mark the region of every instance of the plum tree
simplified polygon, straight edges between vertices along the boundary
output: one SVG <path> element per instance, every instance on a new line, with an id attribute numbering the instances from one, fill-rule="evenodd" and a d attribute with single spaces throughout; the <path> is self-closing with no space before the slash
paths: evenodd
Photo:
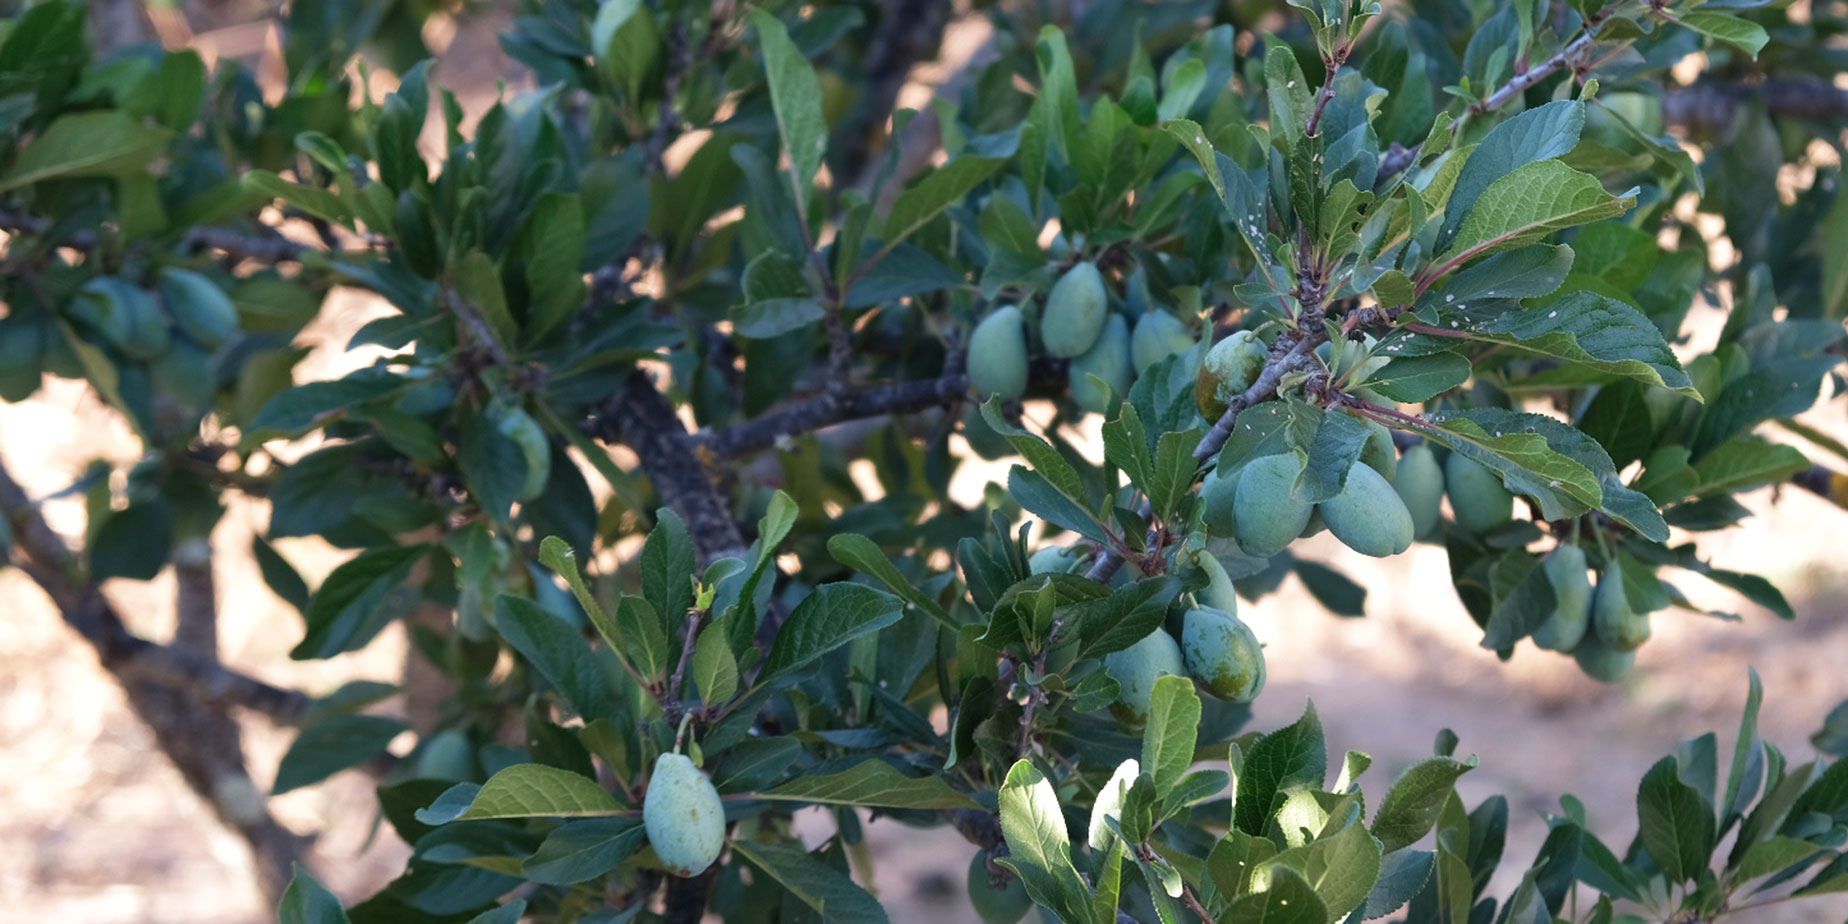
<path id="1" fill-rule="evenodd" d="M 969 896 L 983 920 L 1250 922 L 1707 922 L 1848 888 L 1846 710 L 1801 761 L 1759 737 L 1756 674 L 1730 763 L 1710 735 L 1689 740 L 1640 780 L 1635 818 L 1596 818 L 1566 799 L 1536 857 L 1503 857 L 1505 802 L 1467 803 L 1456 781 L 1496 753 L 1460 760 L 1455 735 L 1389 780 L 1359 751 L 1334 761 L 1314 706 L 1280 729 L 1250 727 L 1293 678 L 1264 656 L 1274 592 L 1291 574 L 1328 610 L 1361 617 L 1371 598 L 1337 541 L 1407 581 L 1406 553 L 1446 559 L 1450 578 L 1415 595 L 1460 606 L 1501 659 L 1549 648 L 1605 683 L 1647 670 L 1651 622 L 1697 606 L 1674 583 L 1693 573 L 1784 619 L 1796 610 L 1772 581 L 1705 558 L 1698 537 L 1740 524 L 1752 490 L 1848 506 L 1847 450 L 1805 412 L 1841 398 L 1848 282 L 1839 4 L 1606 0 L 1538 4 L 1311 2 L 711 2 L 520 0 L 498 45 L 521 71 L 487 98 L 463 100 L 423 58 L 434 4 L 286 3 L 268 63 L 97 38 L 83 3 L 47 0 L 18 7 L 0 30 L 0 398 L 29 400 L 53 377 L 83 382 L 139 451 L 94 462 L 62 490 L 31 496 L 0 465 L 0 547 L 93 648 L 184 777 L 250 845 L 284 923 L 887 920 L 868 878 L 867 822 L 949 828 L 970 843 Z M 233 499 L 267 514 L 249 557 L 290 618 L 295 660 L 332 660 L 399 633 L 414 683 L 292 691 L 217 660 L 214 528 Z M 404 875 L 347 908 L 298 863 L 304 846 L 248 793 L 310 787 L 337 773 L 370 775 L 382 836 L 408 845 Z M 179 619 L 170 643 L 139 636 L 102 589 L 173 571 Z M 297 730 L 274 780 L 250 780 L 230 705 Z M 343 330 L 334 290 L 366 292 L 378 313 Z M 331 572 L 299 574 L 297 541 L 339 551 Z M 944 34 L 990 36 L 982 53 L 939 55 Z M 915 111 L 906 79 L 956 71 Z"/>

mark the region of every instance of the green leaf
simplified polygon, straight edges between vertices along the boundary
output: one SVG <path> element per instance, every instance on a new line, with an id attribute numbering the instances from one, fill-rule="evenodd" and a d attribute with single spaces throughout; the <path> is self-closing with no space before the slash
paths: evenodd
<path id="1" fill-rule="evenodd" d="M 702 630 L 697 638 L 693 664 L 693 674 L 703 705 L 711 706 L 729 701 L 738 691 L 739 673 L 737 661 L 731 650 L 724 627 L 714 624 Z"/>
<path id="2" fill-rule="evenodd" d="M 1755 59 L 1768 41 L 1768 35 L 1765 29 L 1757 23 L 1734 16 L 1716 12 L 1698 10 L 1681 14 L 1678 21 L 1684 26 L 1745 51 Z"/>
<path id="3" fill-rule="evenodd" d="M 1780 835 L 1751 846 L 1740 862 L 1733 881 L 1742 884 L 1786 869 L 1804 862 L 1824 849 L 1820 845 Z"/>
<path id="4" fill-rule="evenodd" d="M 1477 765 L 1474 757 L 1461 762 L 1445 756 L 1425 760 L 1408 769 L 1396 779 L 1377 811 L 1371 830 L 1389 853 L 1410 846 L 1430 831 L 1445 800 L 1453 791 L 1456 780 Z"/>
<path id="5" fill-rule="evenodd" d="M 732 850 L 770 876 L 793 896 L 814 910 L 821 921 L 831 924 L 879 924 L 889 919 L 877 900 L 846 875 L 804 851 L 799 844 L 794 845 L 739 839 L 732 843 Z"/>
<path id="6" fill-rule="evenodd" d="M 1802 452 L 1787 444 L 1774 443 L 1750 435 L 1735 438 L 1717 447 L 1702 457 L 1693 466 L 1697 478 L 1696 485 L 1687 493 L 1697 497 L 1736 493 L 1764 485 L 1785 482 L 1793 475 L 1810 467 L 1810 461 Z"/>
<path id="7" fill-rule="evenodd" d="M 1198 427 L 1182 431 L 1173 431 L 1161 434 L 1149 472 L 1149 479 L 1144 485 L 1155 514 L 1164 519 L 1170 518 L 1191 491 L 1199 464 L 1193 452 L 1206 434 Z M 1130 408 L 1129 402 L 1123 402 L 1123 408 Z"/>
<path id="8" fill-rule="evenodd" d="M 573 314 L 582 302 L 585 288 L 580 266 L 586 246 L 587 236 L 583 206 L 579 195 L 552 192 L 540 197 L 527 223 L 524 239 L 525 277 L 530 295 L 525 333 L 529 340 L 536 341 Z"/>
<path id="9" fill-rule="evenodd" d="M 1012 766 L 998 795 L 1001 828 L 1010 855 L 999 861 L 1017 873 L 1031 898 L 1071 924 L 1087 924 L 1092 920 L 1089 889 L 1072 864 L 1069 834 L 1058 798 L 1050 782 L 1029 760 L 1021 759 Z"/>
<path id="10" fill-rule="evenodd" d="M 360 765 L 383 751 L 390 742 L 409 727 L 399 719 L 380 716 L 359 714 L 330 716 L 306 727 L 297 736 L 280 762 L 270 795 L 274 796 L 318 783 L 337 772 Z"/>
<path id="11" fill-rule="evenodd" d="M 1472 367 L 1468 358 L 1456 352 L 1439 352 L 1421 356 L 1411 356 L 1391 359 L 1386 365 L 1368 377 L 1365 387 L 1393 400 L 1403 403 L 1422 403 L 1464 383 L 1471 375 Z"/>
<path id="12" fill-rule="evenodd" d="M 1317 602 L 1337 616 L 1350 617 L 1360 617 L 1365 615 L 1366 588 L 1339 571 L 1313 561 L 1297 558 L 1293 563 L 1297 575 Z"/>
<path id="13" fill-rule="evenodd" d="M 765 665 L 761 681 L 770 681 L 789 675 L 830 651 L 859 637 L 882 629 L 898 621 L 902 615 L 902 603 L 898 598 L 867 586 L 848 583 L 831 583 L 818 587 L 794 609 L 778 633 Z"/>
<path id="14" fill-rule="evenodd" d="M 645 830 L 639 819 L 588 819 L 566 823 L 554 829 L 534 853 L 521 864 L 521 876 L 545 885 L 571 885 L 597 878 L 614 869 L 638 850 L 645 836 Z"/>
<path id="15" fill-rule="evenodd" d="M 1165 793 L 1183 776 L 1192 764 L 1201 716 L 1201 702 L 1190 677 L 1167 675 L 1157 679 L 1151 695 L 1146 729 L 1143 737 L 1140 766 L 1152 779 L 1158 792 Z"/>
<path id="16" fill-rule="evenodd" d="M 1397 910 L 1422 890 L 1431 877 L 1435 859 L 1434 852 L 1407 849 L 1389 853 L 1384 857 L 1377 882 L 1369 893 L 1361 910 L 1362 920 L 1372 920 L 1383 917 Z"/>
<path id="17" fill-rule="evenodd" d="M 959 628 L 940 604 L 910 582 L 873 541 L 864 536 L 853 533 L 837 533 L 829 538 L 827 548 L 836 561 L 875 578 L 908 603 L 921 610 L 952 630 Z"/>
<path id="18" fill-rule="evenodd" d="M 296 569 L 285 559 L 262 536 L 252 536 L 252 553 L 265 583 L 276 596 L 291 605 L 299 612 L 306 612 L 311 596 L 306 584 Z"/>
<path id="19" fill-rule="evenodd" d="M 1030 432 L 1013 425 L 1001 414 L 999 399 L 991 398 L 981 409 L 984 420 L 994 432 L 1005 438 L 1027 461 L 1033 471 L 1044 478 L 1058 492 L 1075 501 L 1083 499 L 1086 495 L 1077 469 L 1046 440 Z"/>
<path id="20" fill-rule="evenodd" d="M 1460 327 L 1454 332 L 1468 339 L 1496 343 L 1607 373 L 1663 387 L 1699 401 L 1701 397 L 1656 325 L 1635 309 L 1615 299 L 1589 291 L 1580 291 L 1544 306 L 1511 311 L 1485 323 Z"/>
<path id="21" fill-rule="evenodd" d="M 642 89 L 664 47 L 651 10 L 643 0 L 613 0 L 600 6 L 591 29 L 591 50 L 599 66 L 625 93 L 632 104 L 640 105 Z"/>
<path id="22" fill-rule="evenodd" d="M 362 647 L 402 610 L 388 604 L 388 598 L 408 577 L 413 566 L 429 550 L 425 545 L 371 548 L 338 567 L 324 580 L 311 599 L 305 616 L 306 632 L 302 641 L 289 653 L 294 660 L 323 659 Z"/>
<path id="23" fill-rule="evenodd" d="M 530 599 L 503 594 L 494 601 L 495 625 L 502 637 L 545 678 L 586 721 L 615 717 L 607 674 L 579 629 Z"/>
<path id="24" fill-rule="evenodd" d="M 1266 91 L 1270 109 L 1270 123 L 1274 141 L 1285 154 L 1293 153 L 1298 142 L 1302 140 L 1314 105 L 1314 90 L 1304 75 L 1291 47 L 1277 37 L 1266 34 L 1263 61 Z"/>
<path id="25" fill-rule="evenodd" d="M 668 506 L 657 511 L 657 522 L 644 544 L 641 564 L 644 595 L 658 621 L 658 627 L 665 634 L 677 625 L 694 602 L 692 583 L 696 566 L 693 544 L 684 521 Z"/>
<path id="26" fill-rule="evenodd" d="M 493 258 L 480 251 L 469 251 L 452 271 L 453 282 L 457 293 L 487 324 L 497 341 L 503 346 L 514 343 L 518 333 L 517 325 L 509 309 L 500 274 Z"/>
<path id="27" fill-rule="evenodd" d="M 1262 836 L 1273 813 L 1289 792 L 1322 786 L 1326 772 L 1327 754 L 1323 731 L 1313 706 L 1310 702 L 1297 722 L 1261 737 L 1253 743 L 1238 774 L 1234 812 L 1234 826 L 1248 834 Z"/>
<path id="28" fill-rule="evenodd" d="M 441 824 L 457 820 L 536 817 L 605 817 L 617 815 L 624 810 L 621 804 L 596 782 L 574 772 L 544 765 L 527 763 L 510 766 L 496 773 L 473 794 L 473 798 L 459 810 L 447 796 L 429 809 L 418 811 L 418 820 L 428 824 Z M 438 805 L 444 805 L 449 811 L 439 811 Z"/>
<path id="29" fill-rule="evenodd" d="M 1270 880 L 1268 889 L 1241 895 L 1233 901 L 1219 919 L 1219 924 L 1328 924 L 1330 912 L 1318 895 L 1296 870 L 1284 865 L 1269 866 Z"/>
<path id="30" fill-rule="evenodd" d="M 790 37 L 785 25 L 769 12 L 754 7 L 750 15 L 757 30 L 778 128 L 790 159 L 795 203 L 799 213 L 806 214 L 813 182 L 819 171 L 826 148 L 827 130 L 823 115 L 821 90 L 814 70 Z"/>
<path id="31" fill-rule="evenodd" d="M 350 924 L 350 920 L 336 897 L 299 864 L 293 864 L 293 876 L 280 901 L 278 912 L 278 924 Z"/>
<path id="32" fill-rule="evenodd" d="M 1548 519 L 1568 519 L 1600 506 L 1604 496 L 1598 478 L 1582 463 L 1553 450 L 1545 437 L 1533 432 L 1498 430 L 1492 433 L 1470 418 L 1460 415 L 1454 416 L 1435 415 L 1431 418 L 1441 429 L 1428 433 L 1461 454 L 1498 472 L 1509 490 L 1533 497 L 1540 503 L 1543 516 Z"/>
<path id="33" fill-rule="evenodd" d="M 1559 100 L 1524 111 L 1496 125 L 1469 153 L 1444 206 L 1446 214 L 1445 223 L 1437 243 L 1437 251 L 1446 250 L 1461 223 L 1476 210 L 1479 199 L 1492 184 L 1526 165 L 1563 156 L 1577 146 L 1585 118 L 1583 102 L 1573 100 Z"/>
<path id="34" fill-rule="evenodd" d="M 1576 170 L 1554 159 L 1525 165 L 1490 184 L 1467 217 L 1458 228 L 1455 238 L 1437 260 L 1436 276 L 1474 258 L 1536 242 L 1553 231 L 1617 217 L 1636 204 L 1632 193 L 1619 197 L 1608 194 L 1596 177 Z"/>
<path id="35" fill-rule="evenodd" d="M 12 166 L 0 179 L 0 193 L 43 180 L 72 177 L 117 176 L 138 171 L 147 166 L 164 151 L 171 134 L 166 128 L 147 124 L 118 110 L 62 114 L 20 151 Z"/>
<path id="36" fill-rule="evenodd" d="M 116 577 L 140 581 L 152 580 L 167 565 L 174 538 L 173 507 L 166 499 L 157 497 L 150 500 L 133 502 L 126 508 L 109 514 L 95 531 L 90 546 L 90 578 L 97 582 Z"/>
<path id="37" fill-rule="evenodd" d="M 254 170 L 244 174 L 239 183 L 246 192 L 274 199 L 279 199 L 315 217 L 351 228 L 354 223 L 353 214 L 339 196 L 328 190 L 287 181 L 268 171 Z"/>
<path id="38" fill-rule="evenodd" d="M 975 809 L 980 807 L 970 797 L 951 788 L 941 776 L 910 777 L 882 759 L 870 759 L 844 771 L 825 775 L 800 776 L 781 786 L 758 795 L 762 799 L 903 809 Z"/>
<path id="39" fill-rule="evenodd" d="M 1681 780 L 1676 759 L 1671 756 L 1658 761 L 1640 782 L 1637 798 L 1640 841 L 1672 884 L 1694 880 L 1706 872 L 1715 841 L 1715 820 L 1696 789 Z"/>
<path id="40" fill-rule="evenodd" d="M 1007 157 L 983 157 L 964 155 L 932 170 L 901 193 L 893 203 L 885 225 L 885 248 L 889 250 L 918 230 L 947 208 L 961 202 L 967 194 L 1007 163 Z"/>
<path id="41" fill-rule="evenodd" d="M 1308 845 L 1302 874 L 1321 899 L 1335 920 L 1339 920 L 1364 902 L 1381 877 L 1383 845 L 1369 834 L 1363 824 L 1353 823 L 1333 836 L 1324 836 Z"/>
<path id="42" fill-rule="evenodd" d="M 1010 467 L 1007 490 L 1024 509 L 1059 527 L 1073 531 L 1095 541 L 1102 542 L 1106 540 L 1106 531 L 1083 505 L 1059 489 L 1038 470 L 1016 464 Z"/>
<path id="43" fill-rule="evenodd" d="M 820 320 L 826 316 L 826 310 L 814 299 L 805 295 L 764 299 L 730 309 L 730 318 L 738 335 L 753 339 L 770 339 L 801 328 Z"/>

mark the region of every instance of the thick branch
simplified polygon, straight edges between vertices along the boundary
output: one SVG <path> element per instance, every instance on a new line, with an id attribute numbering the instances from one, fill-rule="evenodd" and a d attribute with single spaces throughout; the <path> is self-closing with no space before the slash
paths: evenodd
<path id="1" fill-rule="evenodd" d="M 966 374 L 952 373 L 933 379 L 884 385 L 844 392 L 827 392 L 818 397 L 744 423 L 695 438 L 696 444 L 723 459 L 740 457 L 773 447 L 797 436 L 847 421 L 890 414 L 911 413 L 945 405 L 968 396 L 970 386 Z"/>
<path id="2" fill-rule="evenodd" d="M 1722 137 L 1728 136 L 1739 112 L 1753 102 L 1760 102 L 1772 117 L 1827 120 L 1848 120 L 1848 89 L 1838 88 L 1818 79 L 1774 78 L 1755 84 L 1706 80 L 1664 95 L 1661 113 L 1666 124 L 1683 128 L 1692 133 Z"/>
<path id="3" fill-rule="evenodd" d="M 38 513 L 16 482 L 0 465 L 0 507 L 14 532 L 11 560 L 29 574 L 51 598 L 66 622 L 95 648 L 104 666 L 120 677 L 139 676 L 189 690 L 199 702 L 215 705 L 236 705 L 263 714 L 282 724 L 294 723 L 306 712 L 312 701 L 302 692 L 280 688 L 221 666 L 215 661 L 180 649 L 151 642 L 130 632 L 97 587 L 83 580 L 74 556 Z"/>
<path id="4" fill-rule="evenodd" d="M 883 130 L 893 112 L 898 96 L 913 68 L 940 38 L 952 5 L 946 0 L 895 0 L 883 6 L 877 31 L 868 50 L 863 72 L 865 89 L 851 113 L 835 133 L 835 148 L 841 152 L 836 177 L 858 177 L 875 152 L 879 139 L 890 141 Z"/>
<path id="5" fill-rule="evenodd" d="M 239 704 L 286 723 L 300 718 L 310 703 L 302 693 L 277 688 L 222 667 L 215 657 L 215 601 L 209 545 L 200 539 L 184 540 L 175 551 L 178 582 L 179 627 L 173 647 L 152 643 L 130 633 L 95 585 L 83 580 L 76 559 L 34 508 L 16 482 L 0 466 L 0 505 L 15 538 L 9 557 L 50 595 L 65 621 L 95 647 L 102 662 L 124 689 L 126 698 L 191 789 L 251 845 L 263 890 L 272 902 L 279 898 L 309 842 L 275 823 L 244 763 L 239 729 L 224 707 Z"/>
<path id="6" fill-rule="evenodd" d="M 196 227 L 187 231 L 180 239 L 180 250 L 189 253 L 215 251 L 236 259 L 246 259 L 268 264 L 296 261 L 312 248 L 284 237 L 272 230 L 259 234 L 249 234 L 226 228 L 212 227 Z M 46 219 L 16 211 L 0 211 L 0 231 L 41 237 L 52 231 L 53 223 Z M 80 229 L 57 241 L 55 245 L 83 251 L 94 250 L 99 245 L 95 232 Z"/>
<path id="7" fill-rule="evenodd" d="M 674 409 L 645 372 L 637 371 L 604 404 L 585 428 L 594 438 L 627 444 L 637 455 L 663 500 L 684 518 L 702 560 L 708 561 L 744 551 L 746 544 L 731 512 L 730 505 L 713 482 L 695 444 Z"/>

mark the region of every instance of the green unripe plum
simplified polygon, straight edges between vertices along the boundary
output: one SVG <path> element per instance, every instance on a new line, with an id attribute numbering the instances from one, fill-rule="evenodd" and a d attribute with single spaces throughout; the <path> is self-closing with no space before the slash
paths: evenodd
<path id="1" fill-rule="evenodd" d="M 1185 617 L 1182 641 L 1183 659 L 1188 671 L 1205 691 L 1223 700 L 1236 703 L 1252 703 L 1262 690 L 1266 675 L 1263 651 L 1251 629 L 1234 615 L 1216 608 L 1199 607 L 1189 610 Z"/>
<path id="2" fill-rule="evenodd" d="M 1636 659 L 1636 651 L 1618 651 L 1604 644 L 1595 633 L 1587 633 L 1572 653 L 1581 670 L 1590 677 L 1604 683 L 1614 683 L 1626 676 L 1633 667 Z"/>
<path id="3" fill-rule="evenodd" d="M 644 797 L 643 815 L 647 838 L 664 867 L 673 874 L 684 878 L 700 875 L 716 861 L 724 845 L 725 833 L 724 807 L 715 788 L 687 756 L 676 753 L 664 753 L 658 757 Z"/>
<path id="4" fill-rule="evenodd" d="M 1035 575 L 1053 573 L 1067 574 L 1082 572 L 1088 556 L 1076 546 L 1048 546 L 1035 551 L 1029 558 L 1030 572 Z"/>
<path id="5" fill-rule="evenodd" d="M 1543 567 L 1556 599 L 1556 610 L 1532 636 L 1536 645 L 1544 649 L 1561 652 L 1571 652 L 1582 641 L 1590 624 L 1593 590 L 1587 574 L 1588 563 L 1584 551 L 1576 545 L 1561 545 L 1544 561 Z"/>
<path id="6" fill-rule="evenodd" d="M 440 731 L 424 742 L 418 754 L 417 773 L 418 778 L 458 781 L 468 780 L 472 775 L 473 750 L 465 734 L 459 730 L 451 728 Z"/>
<path id="7" fill-rule="evenodd" d="M 1394 489 L 1404 503 L 1413 520 L 1414 538 L 1421 538 L 1430 534 L 1440 518 L 1440 506 L 1444 491 L 1444 475 L 1431 449 L 1422 443 L 1408 449 L 1401 458 L 1393 482 Z"/>
<path id="8" fill-rule="evenodd" d="M 1133 758 L 1123 760 L 1099 792 L 1090 814 L 1087 833 L 1087 842 L 1093 850 L 1106 850 L 1116 837 L 1105 822 L 1106 818 L 1115 817 L 1121 822 L 1122 806 L 1128 792 L 1140 775 L 1139 762 Z"/>
<path id="9" fill-rule="evenodd" d="M 1261 373 L 1268 358 L 1269 350 L 1252 331 L 1241 329 L 1216 344 L 1204 355 L 1196 380 L 1195 398 L 1198 409 L 1209 422 L 1217 421 L 1224 413 L 1231 400 L 1251 387 Z"/>
<path id="10" fill-rule="evenodd" d="M 1477 534 L 1484 533 L 1511 521 L 1513 509 L 1513 495 L 1504 487 L 1499 478 L 1492 470 L 1453 451 L 1445 462 L 1445 483 L 1458 524 L 1468 531 Z"/>
<path id="11" fill-rule="evenodd" d="M 1384 476 L 1363 462 L 1356 462 L 1349 471 L 1346 483 L 1341 492 L 1318 507 L 1332 534 L 1353 550 L 1372 557 L 1388 557 L 1408 550 L 1413 538 L 1414 526 L 1409 510 Z"/>
<path id="12" fill-rule="evenodd" d="M 1237 474 L 1224 474 L 1220 469 L 1216 468 L 1203 479 L 1200 491 L 1202 510 L 1202 523 L 1208 533 L 1214 537 L 1235 536 L 1236 520 L 1234 501 L 1238 479 Z"/>
<path id="13" fill-rule="evenodd" d="M 140 293 L 137 289 L 120 279 L 113 277 L 98 277 L 85 284 L 68 309 L 70 315 L 93 329 L 105 339 L 118 347 L 125 347 L 135 334 L 134 312 L 128 306 Z"/>
<path id="14" fill-rule="evenodd" d="M 1636 612 L 1628 600 L 1620 563 L 1612 562 L 1600 576 L 1593 600 L 1592 617 L 1597 635 L 1604 645 L 1618 652 L 1633 652 L 1644 644 L 1651 635 L 1651 626 L 1648 614 Z"/>
<path id="15" fill-rule="evenodd" d="M 1238 529 L 1238 542 L 1246 553 L 1260 558 L 1275 555 L 1301 534 L 1310 521 L 1314 505 L 1296 490 L 1296 481 L 1303 466 L 1295 453 L 1282 453 L 1257 459 L 1247 464 L 1240 476 L 1235 497 L 1235 516 Z"/>
<path id="16" fill-rule="evenodd" d="M 1400 457 L 1394 444 L 1391 430 L 1377 421 L 1368 420 L 1368 436 L 1363 446 L 1359 461 L 1371 467 L 1382 475 L 1390 482 L 1396 477 Z"/>
<path id="17" fill-rule="evenodd" d="M 136 287 L 134 297 L 126 303 L 131 321 L 132 333 L 129 340 L 122 344 L 123 350 L 130 355 L 143 360 L 154 360 L 166 354 L 171 347 L 172 335 L 168 320 L 153 295 Z"/>
<path id="18" fill-rule="evenodd" d="M 1068 368 L 1072 397 L 1079 406 L 1091 412 L 1102 414 L 1108 411 L 1113 397 L 1120 398 L 1127 395 L 1133 378 L 1130 337 L 1127 323 L 1122 316 L 1113 314 L 1108 318 L 1103 331 L 1089 350 L 1072 360 Z M 1106 384 L 1100 387 L 1097 380 Z"/>
<path id="19" fill-rule="evenodd" d="M 1143 314 L 1135 325 L 1132 340 L 1132 361 L 1135 372 L 1139 374 L 1166 357 L 1186 351 L 1194 345 L 1195 339 L 1191 329 L 1180 319 L 1165 311 L 1151 309 Z"/>
<path id="20" fill-rule="evenodd" d="M 1019 877 L 1011 876 L 1006 887 L 997 889 L 991 885 L 987 865 L 988 851 L 978 851 L 973 857 L 968 871 L 967 888 L 971 903 L 980 918 L 987 924 L 1017 924 L 1032 907 L 1033 903 Z"/>
<path id="21" fill-rule="evenodd" d="M 1026 337 L 1019 308 L 1009 305 L 994 310 L 977 325 L 970 337 L 967 356 L 967 368 L 971 383 L 983 397 L 997 396 L 1004 400 L 1016 400 L 1025 394 L 1028 378 L 1028 359 Z"/>
<path id="22" fill-rule="evenodd" d="M 1092 347 L 1103 332 L 1108 311 L 1108 297 L 1103 278 L 1094 264 L 1086 262 L 1073 266 L 1054 285 L 1048 296 L 1041 320 L 1041 336 L 1047 352 L 1054 356 L 1069 358 L 1080 356 Z"/>
<path id="23" fill-rule="evenodd" d="M 196 272 L 175 267 L 162 269 L 158 282 L 158 290 L 162 301 L 179 329 L 188 338 L 206 349 L 215 348 L 236 331 L 238 322 L 236 308 L 222 289 L 208 278 Z"/>
<path id="24" fill-rule="evenodd" d="M 1119 685 L 1118 701 L 1112 707 L 1112 711 L 1127 724 L 1139 724 L 1147 720 L 1154 685 L 1162 675 L 1186 676 L 1185 667 L 1179 645 L 1164 631 L 1157 629 L 1140 641 L 1126 649 L 1106 655 L 1104 659 L 1105 670 Z"/>

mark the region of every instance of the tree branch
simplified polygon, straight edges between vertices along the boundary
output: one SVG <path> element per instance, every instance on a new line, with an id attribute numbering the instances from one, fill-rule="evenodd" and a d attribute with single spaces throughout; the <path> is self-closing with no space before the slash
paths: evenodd
<path id="1" fill-rule="evenodd" d="M 721 867 L 715 864 L 705 872 L 690 878 L 669 877 L 667 885 L 663 921 L 667 924 L 698 924 L 704 917 L 711 887 Z"/>
<path id="2" fill-rule="evenodd" d="M 1494 91 L 1486 98 L 1470 106 L 1469 111 L 1473 113 L 1483 113 L 1497 109 L 1523 93 L 1529 88 L 1574 61 L 1594 43 L 1597 19 L 1587 21 L 1587 31 L 1541 63 L 1511 78 L 1508 83 Z"/>
<path id="3" fill-rule="evenodd" d="M 197 227 L 188 230 L 180 239 L 180 250 L 186 253 L 214 251 L 235 259 L 246 259 L 268 264 L 297 261 L 312 248 L 284 237 L 271 229 L 259 234 L 249 234 L 222 227 Z M 54 230 L 54 222 L 25 213 L 0 209 L 0 231 L 42 237 Z M 96 233 L 88 230 L 77 230 L 54 242 L 58 246 L 84 251 L 94 250 L 100 245 Z"/>
<path id="4" fill-rule="evenodd" d="M 277 688 L 222 667 L 215 655 L 215 592 L 211 577 L 210 546 L 195 539 L 182 542 L 175 551 L 180 625 L 174 646 L 162 646 L 131 634 L 96 586 L 83 579 L 75 557 L 51 529 L 4 467 L 0 465 L 0 508 L 12 530 L 13 542 L 7 556 L 44 589 L 66 622 L 95 648 L 102 663 L 123 688 L 129 705 L 146 725 L 189 787 L 209 804 L 218 817 L 250 843 L 262 888 L 271 902 L 279 898 L 309 842 L 275 823 L 244 763 L 238 726 L 224 710 L 229 704 L 248 708 L 285 723 L 301 718 L 311 701 L 299 692 Z"/>
<path id="5" fill-rule="evenodd" d="M 883 137 L 889 144 L 892 140 L 882 130 L 894 111 L 898 95 L 915 67 L 940 37 L 953 5 L 947 0 L 895 0 L 883 5 L 879 22 L 864 63 L 865 88 L 857 104 L 835 133 L 835 148 L 841 152 L 836 177 L 858 177 L 875 154 L 876 142 Z"/>
<path id="6" fill-rule="evenodd" d="M 696 445 L 722 459 L 737 458 L 779 445 L 797 436 L 847 421 L 890 414 L 910 413 L 945 405 L 969 396 L 969 378 L 963 373 L 950 373 L 934 379 L 890 384 L 843 392 L 827 392 L 818 397 L 728 428 L 693 438 Z"/>
<path id="7" fill-rule="evenodd" d="M 1848 91 L 1814 78 L 1772 78 L 1755 84 L 1714 80 L 1704 80 L 1665 95 L 1662 102 L 1663 119 L 1667 125 L 1681 127 L 1693 133 L 1727 137 L 1741 109 L 1754 102 L 1762 103 L 1772 117 L 1827 120 L 1848 119 Z"/>
<path id="8" fill-rule="evenodd" d="M 1834 471 L 1826 466 L 1817 465 L 1793 476 L 1791 480 L 1793 484 L 1829 501 L 1844 509 L 1848 509 L 1848 474 Z"/>
<path id="9" fill-rule="evenodd" d="M 260 713 L 281 724 L 293 724 L 305 714 L 313 701 L 302 692 L 276 687 L 179 648 L 154 643 L 131 633 L 97 587 L 83 580 L 75 557 L 46 523 L 18 485 L 0 465 L 0 509 L 13 529 L 13 543 L 9 558 L 37 582 L 56 605 L 65 621 L 95 648 L 104 666 L 119 677 L 138 676 L 190 691 L 201 704 L 234 705 Z"/>
<path id="10" fill-rule="evenodd" d="M 712 452 L 696 445 L 673 408 L 646 373 L 638 370 L 630 376 L 622 388 L 603 403 L 585 429 L 590 435 L 606 442 L 623 442 L 635 452 L 663 500 L 685 519 L 703 562 L 742 552 L 747 545 L 731 512 L 730 505 L 714 483 L 702 458 Z"/>

